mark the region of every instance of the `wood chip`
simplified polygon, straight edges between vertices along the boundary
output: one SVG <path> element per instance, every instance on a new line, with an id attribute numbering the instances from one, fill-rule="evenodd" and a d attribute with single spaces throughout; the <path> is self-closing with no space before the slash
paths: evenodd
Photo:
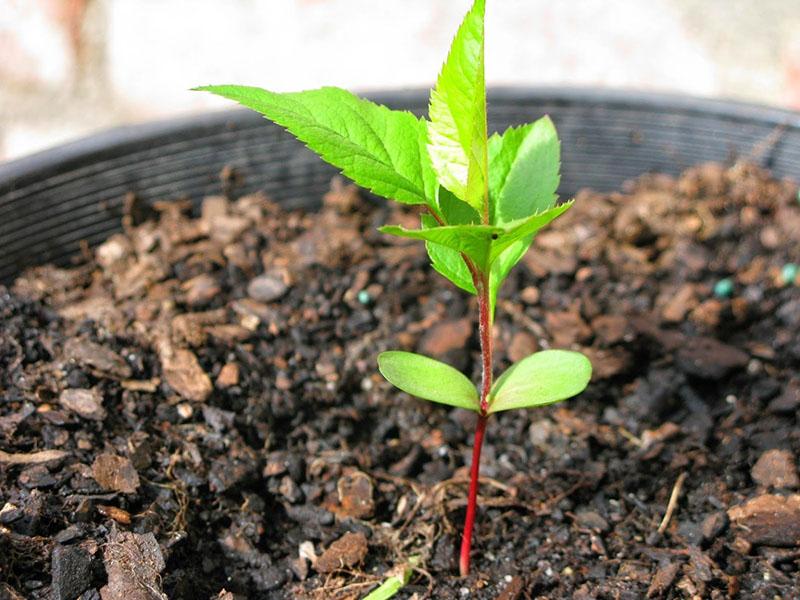
<path id="1" fill-rule="evenodd" d="M 752 478 L 760 485 L 767 487 L 794 489 L 800 486 L 800 480 L 797 473 L 797 469 L 792 453 L 787 450 L 773 449 L 763 453 L 753 467 L 751 471 Z"/>
<path id="2" fill-rule="evenodd" d="M 158 543 L 153 533 L 143 534 L 121 532 L 114 528 L 104 549 L 104 562 L 109 581 L 100 591 L 103 600 L 166 600 L 167 596 L 161 590 L 161 573 L 165 567 L 165 562 Z"/>
<path id="3" fill-rule="evenodd" d="M 347 533 L 332 544 L 317 560 L 314 565 L 314 569 L 319 573 L 325 574 L 341 569 L 354 566 L 361 562 L 366 556 L 368 547 L 366 538 L 363 533 Z"/>
<path id="4" fill-rule="evenodd" d="M 667 593 L 672 586 L 675 579 L 680 569 L 680 562 L 671 562 L 660 566 L 653 577 L 647 593 L 648 598 L 662 597 Z"/>
<path id="5" fill-rule="evenodd" d="M 345 473 L 337 482 L 337 489 L 340 506 L 340 511 L 343 515 L 361 519 L 368 519 L 374 514 L 375 504 L 373 497 L 373 485 L 369 475 L 357 470 L 353 470 Z"/>
<path id="6" fill-rule="evenodd" d="M 601 315 L 591 320 L 591 327 L 599 341 L 606 346 L 617 344 L 631 338 L 633 329 L 629 323 L 629 319 L 621 315 Z"/>
<path id="7" fill-rule="evenodd" d="M 436 324 L 424 335 L 420 343 L 420 352 L 423 354 L 438 357 L 442 357 L 449 352 L 462 349 L 472 334 L 473 328 L 472 319 L 461 319 L 444 321 Z"/>
<path id="8" fill-rule="evenodd" d="M 122 388 L 126 390 L 132 391 L 152 393 L 155 392 L 160 384 L 160 378 L 151 378 L 153 379 L 141 380 L 123 380 L 121 383 Z"/>
<path id="9" fill-rule="evenodd" d="M 524 331 L 518 331 L 512 338 L 507 351 L 508 356 L 512 363 L 517 362 L 538 351 L 539 347 L 538 341 L 531 333 Z"/>
<path id="10" fill-rule="evenodd" d="M 98 505 L 97 509 L 99 513 L 123 525 L 129 525 L 131 522 L 131 516 L 129 512 L 123 509 L 114 506 L 106 505 Z"/>
<path id="11" fill-rule="evenodd" d="M 704 379 L 720 380 L 733 370 L 745 367 L 749 360 L 749 355 L 737 348 L 721 342 L 713 338 L 696 337 L 689 340 L 678 351 L 676 358 L 678 366 L 687 374 Z"/>
<path id="12" fill-rule="evenodd" d="M 225 389 L 239 384 L 240 373 L 238 364 L 231 362 L 224 365 L 217 376 L 216 385 L 218 388 Z"/>
<path id="13" fill-rule="evenodd" d="M 92 466 L 92 475 L 99 485 L 105 489 L 119 492 L 129 494 L 135 493 L 140 484 L 138 474 L 129 459 L 111 454 L 100 454 L 95 460 Z"/>
<path id="14" fill-rule="evenodd" d="M 786 497 L 775 495 L 765 494 L 750 500 L 744 504 L 732 507 L 728 511 L 728 515 L 734 525 L 739 531 L 741 537 L 751 544 L 790 547 L 800 545 L 800 495 L 796 494 Z"/>
<path id="15" fill-rule="evenodd" d="M 281 298 L 290 289 L 280 276 L 274 273 L 266 273 L 253 279 L 249 283 L 247 289 L 248 296 L 253 299 L 260 302 L 271 302 Z"/>
<path id="16" fill-rule="evenodd" d="M 109 348 L 85 339 L 74 338 L 67 341 L 64 348 L 64 353 L 66 358 L 91 369 L 96 373 L 120 379 L 126 379 L 131 377 L 132 371 L 130 367 L 121 356 Z"/>
<path id="17" fill-rule="evenodd" d="M 160 352 L 163 376 L 167 384 L 177 393 L 188 400 L 202 402 L 206 400 L 213 390 L 212 382 L 200 365 L 196 355 L 191 351 L 184 349 L 173 349 L 171 347 Z"/>
<path id="18" fill-rule="evenodd" d="M 666 322 L 677 323 L 683 321 L 688 313 L 697 306 L 698 302 L 694 284 L 684 284 L 676 292 L 667 294 L 665 291 L 667 299 L 662 311 L 662 316 Z"/>
<path id="19" fill-rule="evenodd" d="M 612 378 L 628 371 L 633 365 L 633 358 L 629 352 L 621 347 L 617 347 L 606 349 L 592 347 L 581 350 L 589 359 L 593 366 L 592 381 L 599 381 Z"/>
<path id="20" fill-rule="evenodd" d="M 91 389 L 67 389 L 62 391 L 59 397 L 59 401 L 62 406 L 77 414 L 82 418 L 100 421 L 104 420 L 106 416 L 106 412 L 102 405 L 103 399 L 102 395 L 98 389 L 95 388 Z"/>
<path id="21" fill-rule="evenodd" d="M 185 301 L 189 306 L 196 307 L 204 306 L 210 302 L 220 294 L 221 288 L 216 279 L 207 273 L 203 273 L 186 281 L 181 285 L 181 289 L 185 294 Z"/>
<path id="22" fill-rule="evenodd" d="M 206 332 L 217 341 L 233 345 L 234 344 L 248 339 L 252 334 L 252 330 L 246 328 L 240 325 L 234 324 L 224 324 L 220 325 L 210 326 L 206 327 Z"/>
<path id="23" fill-rule="evenodd" d="M 548 312 L 545 316 L 546 326 L 553 339 L 553 345 L 557 348 L 568 348 L 574 344 L 588 341 L 592 334 L 592 331 L 584 321 L 577 310 L 572 311 L 554 312 Z"/>

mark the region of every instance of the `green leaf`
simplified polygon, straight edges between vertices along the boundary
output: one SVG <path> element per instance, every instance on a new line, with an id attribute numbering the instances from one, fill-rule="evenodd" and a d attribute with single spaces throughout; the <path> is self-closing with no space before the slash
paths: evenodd
<path id="1" fill-rule="evenodd" d="M 429 143 L 428 150 L 440 183 L 450 190 L 480 213 L 488 215 L 487 197 L 488 167 L 484 36 L 485 0 L 476 0 L 464 19 L 454 39 L 447 59 L 431 94 L 429 110 L 430 123 L 428 127 Z"/>
<path id="2" fill-rule="evenodd" d="M 506 224 L 501 227 L 496 226 L 473 224 L 439 226 L 428 229 L 411 230 L 398 226 L 383 226 L 379 230 L 385 233 L 413 239 L 418 239 L 442 245 L 467 255 L 481 272 L 488 273 L 499 256 L 516 242 L 534 234 L 571 207 L 571 202 L 552 208 L 542 213 Z"/>
<path id="3" fill-rule="evenodd" d="M 490 254 L 493 240 L 491 236 L 499 236 L 503 233 L 503 229 L 486 225 L 467 224 L 465 225 L 452 225 L 440 226 L 427 229 L 410 230 L 399 226 L 390 225 L 379 228 L 381 232 L 406 238 L 423 240 L 448 247 L 457 252 L 466 254 L 482 272 L 488 272 Z"/>
<path id="4" fill-rule="evenodd" d="M 477 294 L 472 276 L 465 262 L 461 252 L 445 245 L 427 241 L 426 246 L 433 268 L 458 287 L 472 294 Z M 459 199 L 446 188 L 438 186 L 437 201 L 441 215 L 445 222 L 452 225 L 478 223 L 480 219 L 478 213 L 470 206 Z M 430 215 L 422 215 L 422 221 L 423 229 L 431 229 L 439 226 L 438 222 Z"/>
<path id="5" fill-rule="evenodd" d="M 494 223 L 496 219 L 496 207 L 504 185 L 522 143 L 533 125 L 529 124 L 508 128 L 503 134 L 495 133 L 488 139 L 489 179 L 490 207 L 491 208 L 490 223 Z"/>
<path id="6" fill-rule="evenodd" d="M 553 207 L 557 199 L 556 192 L 560 179 L 560 146 L 555 128 L 549 117 L 543 117 L 532 124 L 509 128 L 502 136 L 495 134 L 489 139 L 489 156 L 490 164 L 489 183 L 492 213 L 490 223 L 498 225 L 507 225 L 531 215 L 544 213 Z M 493 262 L 490 277 L 490 292 L 491 310 L 493 314 L 498 291 L 506 277 L 527 251 L 531 244 L 534 235 L 529 234 L 516 241 L 504 250 Z"/>
<path id="7" fill-rule="evenodd" d="M 479 400 L 477 390 L 467 377 L 449 365 L 422 355 L 400 351 L 388 351 L 380 354 L 378 358 L 378 367 L 383 376 L 400 390 L 422 399 L 479 412 Z"/>
<path id="8" fill-rule="evenodd" d="M 491 213 L 490 223 L 499 224 L 545 210 L 553 206 L 557 198 L 556 192 L 560 179 L 560 145 L 555 128 L 550 118 L 546 116 L 531 124 L 507 129 L 502 135 L 494 134 L 489 140 L 489 182 Z"/>
<path id="9" fill-rule="evenodd" d="M 550 118 L 546 116 L 521 129 L 524 136 L 518 146 L 518 136 L 513 135 L 509 142 L 503 145 L 503 153 L 513 153 L 513 160 L 496 198 L 495 215 L 496 223 L 506 223 L 548 210 L 553 207 L 557 199 L 556 191 L 560 181 L 560 145 L 556 130 Z"/>
<path id="10" fill-rule="evenodd" d="M 574 201 L 570 201 L 554 207 L 528 217 L 505 223 L 502 226 L 504 232 L 492 245 L 490 257 L 490 265 L 507 249 L 517 241 L 534 234 L 565 212 L 573 205 Z"/>
<path id="11" fill-rule="evenodd" d="M 235 101 L 261 113 L 293 134 L 326 161 L 340 169 L 349 178 L 378 195 L 409 204 L 433 204 L 435 187 L 432 165 L 426 151 L 427 138 L 425 122 L 408 112 L 396 111 L 360 98 L 343 89 L 331 87 L 292 93 L 277 93 L 254 87 L 229 85 L 196 87 Z"/>
<path id="12" fill-rule="evenodd" d="M 429 141 L 428 134 L 428 122 L 421 118 L 418 125 L 418 150 L 420 158 L 421 175 L 423 183 L 424 197 L 429 200 L 425 203 L 432 208 L 437 202 L 437 197 L 439 186 L 438 179 L 432 164 L 430 156 L 427 149 Z"/>
<path id="13" fill-rule="evenodd" d="M 458 287 L 471 294 L 476 294 L 475 286 L 468 268 L 460 252 L 445 246 L 431 242 L 426 242 L 426 248 L 432 265 L 435 270 Z M 422 225 L 425 230 L 438 226 L 434 218 L 429 215 L 422 215 Z"/>
<path id="14" fill-rule="evenodd" d="M 592 370 L 590 360 L 580 353 L 561 350 L 549 350 L 533 354 L 514 364 L 495 382 L 490 395 L 490 413 L 519 408 L 530 408 L 554 403 L 575 396 L 584 390 L 590 381 Z"/>

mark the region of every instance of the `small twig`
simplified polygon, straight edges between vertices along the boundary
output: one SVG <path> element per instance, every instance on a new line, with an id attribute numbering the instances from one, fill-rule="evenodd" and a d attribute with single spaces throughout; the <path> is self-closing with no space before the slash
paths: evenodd
<path id="1" fill-rule="evenodd" d="M 154 481 L 142 476 L 142 478 L 147 484 L 168 490 L 173 494 L 178 505 L 178 508 L 169 529 L 170 533 L 174 533 L 185 530 L 187 525 L 186 516 L 188 511 L 189 501 L 181 480 L 179 480 L 172 475 L 172 464 L 167 470 L 168 475 L 176 482 L 167 484 Z M 146 513 L 141 513 L 136 515 L 137 517 Z"/>
<path id="2" fill-rule="evenodd" d="M 641 439 L 634 435 L 634 434 L 624 427 L 620 426 L 618 429 L 619 433 L 627 440 L 634 445 L 638 447 L 642 447 L 643 443 Z"/>
<path id="3" fill-rule="evenodd" d="M 481 507 L 502 508 L 517 508 L 526 510 L 532 513 L 537 513 L 537 509 L 533 504 L 518 501 L 513 499 L 486 497 L 478 495 Z M 467 506 L 467 500 L 463 498 L 456 498 L 445 502 L 446 510 L 450 511 Z"/>
<path id="4" fill-rule="evenodd" d="M 571 487 L 555 496 L 548 499 L 542 504 L 543 508 L 535 512 L 536 516 L 545 516 L 549 515 L 557 504 L 567 498 L 580 489 L 597 484 L 597 480 L 593 481 L 589 481 L 581 480 L 571 486 Z"/>
<path id="5" fill-rule="evenodd" d="M 427 578 L 428 583 L 424 598 L 432 598 L 435 584 L 435 580 L 431 573 L 427 570 L 421 567 L 417 566 L 413 570 Z"/>
<path id="6" fill-rule="evenodd" d="M 34 465 L 61 460 L 69 456 L 68 452 L 54 449 L 50 449 L 29 453 L 10 453 L 0 450 L 0 463 L 6 463 L 12 465 Z"/>
<path id="7" fill-rule="evenodd" d="M 380 583 L 382 579 L 376 576 L 368 574 L 362 571 L 343 568 L 334 571 L 328 574 L 321 586 L 311 591 L 311 594 L 316 598 L 323 598 L 326 600 L 333 598 L 352 597 L 347 595 L 352 591 L 370 587 Z M 342 576 L 348 576 L 358 580 L 346 583 Z"/>
<path id="8" fill-rule="evenodd" d="M 469 479 L 465 478 L 451 478 L 440 482 L 428 488 L 420 488 L 416 486 L 412 486 L 413 491 L 417 495 L 417 499 L 411 510 L 398 530 L 396 535 L 399 536 L 413 520 L 428 499 L 436 498 L 443 491 L 450 486 L 462 484 L 469 484 Z M 499 481 L 488 477 L 481 477 L 479 481 L 481 484 L 490 486 L 500 490 L 512 496 L 516 496 L 516 489 L 506 485 Z M 387 476 L 381 475 L 382 479 Z"/>
<path id="9" fill-rule="evenodd" d="M 687 476 L 687 472 L 682 472 L 677 479 L 673 488 L 665 514 L 657 530 L 659 534 L 663 534 L 665 531 L 676 508 L 678 500 L 680 496 L 684 482 Z"/>
<path id="10" fill-rule="evenodd" d="M 425 492 L 421 493 L 423 494 L 417 496 L 417 499 L 413 507 L 406 517 L 403 523 L 397 531 L 396 536 L 399 537 L 403 532 L 410 524 L 413 520 L 425 501 L 427 496 Z"/>

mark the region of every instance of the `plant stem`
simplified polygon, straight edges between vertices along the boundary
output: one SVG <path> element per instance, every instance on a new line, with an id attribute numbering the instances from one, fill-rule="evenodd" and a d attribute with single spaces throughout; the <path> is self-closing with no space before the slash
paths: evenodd
<path id="1" fill-rule="evenodd" d="M 490 311 L 489 288 L 488 277 L 482 277 L 481 285 L 478 289 L 479 313 L 479 330 L 482 364 L 482 384 L 480 398 L 480 410 L 482 415 L 487 415 L 489 407 L 488 403 L 492 384 L 492 360 L 493 356 L 492 347 L 492 325 Z"/>
<path id="2" fill-rule="evenodd" d="M 460 575 L 465 578 L 469 573 L 472 534 L 474 527 L 479 479 L 480 461 L 483 440 L 488 418 L 489 396 L 492 384 L 492 343 L 488 277 L 473 272 L 476 289 L 478 293 L 479 313 L 479 333 L 481 349 L 482 379 L 480 402 L 480 412 L 477 419 L 470 474 L 467 509 L 462 540 L 459 565 Z"/>
<path id="3" fill-rule="evenodd" d="M 479 413 L 477 420 L 473 450 L 468 497 L 467 509 L 462 540 L 459 565 L 460 575 L 465 578 L 469 573 L 471 542 L 476 510 L 479 473 L 480 459 L 482 444 L 487 421 L 488 417 Z"/>

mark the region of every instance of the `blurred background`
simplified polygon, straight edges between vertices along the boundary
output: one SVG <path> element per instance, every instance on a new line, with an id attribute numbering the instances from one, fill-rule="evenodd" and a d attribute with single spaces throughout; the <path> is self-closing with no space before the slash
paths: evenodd
<path id="1" fill-rule="evenodd" d="M 0 161 L 16 158 L 108 127 L 212 109 L 230 105 L 209 95 L 186 91 L 193 86 L 211 83 L 253 84 L 281 91 L 331 84 L 358 90 L 431 87 L 458 23 L 470 4 L 470 0 L 0 0 Z M 513 0 L 496 0 L 488 4 L 487 77 L 490 85 L 546 85 L 593 86 L 670 92 L 747 101 L 800 109 L 800 0 Z"/>

